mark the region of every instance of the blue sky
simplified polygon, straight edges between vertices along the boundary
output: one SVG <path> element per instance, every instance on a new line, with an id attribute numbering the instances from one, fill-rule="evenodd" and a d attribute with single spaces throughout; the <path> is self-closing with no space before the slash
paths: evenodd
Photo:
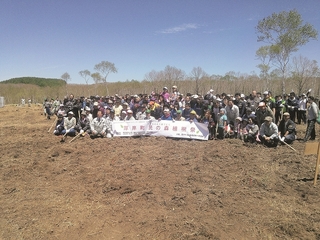
<path id="1" fill-rule="evenodd" d="M 182 70 L 189 74 L 194 67 L 200 67 L 210 75 L 215 74 L 224 75 L 227 71 L 232 71 L 249 74 L 254 71 L 259 74 L 255 52 L 263 43 L 257 42 L 257 35 L 254 29 L 259 21 L 275 12 L 286 11 L 295 9 L 301 14 L 304 21 L 310 23 L 320 32 L 320 0 L 174 0 L 33 0 L 2 0 L 0 10 L 0 81 L 16 77 L 32 76 L 50 78 L 60 78 L 63 73 L 68 72 L 71 78 L 70 83 L 85 83 L 78 72 L 82 70 L 88 70 L 94 73 L 94 65 L 103 61 L 113 62 L 118 69 L 118 73 L 109 75 L 107 81 L 143 80 L 146 74 L 153 70 L 161 71 L 168 65 Z M 316 61 L 320 64 L 320 40 L 312 40 L 295 53 Z"/>

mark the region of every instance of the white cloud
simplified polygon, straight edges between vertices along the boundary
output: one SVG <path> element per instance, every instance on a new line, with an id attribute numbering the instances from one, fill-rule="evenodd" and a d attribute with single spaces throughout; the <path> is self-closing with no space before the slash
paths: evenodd
<path id="1" fill-rule="evenodd" d="M 166 29 L 164 30 L 158 31 L 158 33 L 167 34 L 177 33 L 180 32 L 185 31 L 189 29 L 197 29 L 199 26 L 196 24 L 185 24 L 171 28 Z"/>

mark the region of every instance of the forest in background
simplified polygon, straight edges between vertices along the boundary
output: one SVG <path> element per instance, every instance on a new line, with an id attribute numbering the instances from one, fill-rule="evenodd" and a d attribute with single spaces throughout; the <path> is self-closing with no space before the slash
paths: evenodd
<path id="1" fill-rule="evenodd" d="M 66 95 L 73 94 L 77 97 L 83 96 L 86 97 L 98 95 L 103 96 L 123 95 L 128 94 L 132 95 L 137 94 L 149 94 L 153 91 L 159 93 L 161 92 L 164 85 L 170 89 L 173 85 L 177 85 L 179 92 L 183 94 L 190 93 L 194 94 L 205 95 L 211 89 L 215 90 L 215 94 L 227 93 L 228 94 L 242 93 L 248 96 L 254 90 L 262 92 L 266 90 L 270 90 L 275 95 L 281 94 L 281 78 L 273 78 L 268 81 L 268 88 L 265 80 L 256 75 L 250 75 L 230 72 L 223 76 L 201 76 L 197 79 L 191 77 L 181 80 L 173 77 L 157 80 L 147 80 L 139 81 L 135 80 L 120 82 L 116 82 L 89 84 L 68 84 L 64 81 L 60 79 L 32 78 L 29 77 L 30 82 L 26 81 L 28 78 L 20 78 L 20 82 L 16 79 L 0 82 L 0 96 L 5 97 L 5 104 L 19 104 L 22 98 L 27 99 L 31 99 L 33 103 L 42 103 L 45 98 L 58 98 L 62 100 Z M 301 80 L 292 77 L 286 79 L 287 93 L 293 91 L 299 95 L 311 88 L 312 90 L 312 95 L 319 98 L 320 94 L 320 77 L 312 77 L 303 80 L 303 87 L 300 91 L 298 87 Z"/>

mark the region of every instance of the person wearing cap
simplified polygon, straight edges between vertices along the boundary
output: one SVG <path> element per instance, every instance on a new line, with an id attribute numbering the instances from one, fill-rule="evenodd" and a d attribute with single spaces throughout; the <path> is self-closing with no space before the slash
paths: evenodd
<path id="1" fill-rule="evenodd" d="M 209 139 L 211 140 L 215 138 L 216 134 L 215 127 L 215 123 L 211 115 L 211 111 L 210 110 L 206 110 L 205 114 L 203 118 L 201 118 L 200 122 L 206 124 L 207 124 L 207 126 L 209 133 Z"/>
<path id="2" fill-rule="evenodd" d="M 172 93 L 170 98 L 170 102 L 172 102 L 176 101 L 178 97 L 180 94 L 178 91 L 177 86 L 175 85 L 173 86 L 172 87 Z"/>
<path id="3" fill-rule="evenodd" d="M 163 114 L 160 119 L 163 120 L 173 120 L 171 114 L 170 110 L 167 108 L 166 108 L 163 110 Z"/>
<path id="4" fill-rule="evenodd" d="M 152 115 L 155 119 L 159 119 L 161 116 L 161 108 L 159 104 L 154 101 L 150 101 L 148 104 L 148 108 L 151 112 L 151 117 Z"/>
<path id="5" fill-rule="evenodd" d="M 165 103 L 168 103 L 170 99 L 170 95 L 168 91 L 168 88 L 167 87 L 163 87 L 163 92 L 161 93 L 161 97 L 162 96 Z"/>
<path id="6" fill-rule="evenodd" d="M 110 112 L 109 116 L 106 119 L 106 137 L 109 138 L 113 137 L 112 124 L 112 122 L 116 121 L 120 121 L 119 117 L 117 116 L 115 116 L 115 110 L 111 109 Z"/>
<path id="7" fill-rule="evenodd" d="M 234 104 L 232 99 L 228 97 L 227 98 L 227 105 L 225 109 L 226 109 L 226 112 L 228 123 L 234 125 L 236 121 L 236 118 L 239 117 L 239 110 L 238 106 L 237 106 Z"/>
<path id="8" fill-rule="evenodd" d="M 57 120 L 54 132 L 53 131 L 54 135 L 58 136 L 59 135 L 63 135 L 62 131 L 64 130 L 64 116 L 61 114 L 57 114 Z"/>
<path id="9" fill-rule="evenodd" d="M 248 119 L 242 119 L 241 117 L 237 117 L 234 124 L 233 131 L 233 137 L 237 139 L 243 140 L 243 135 L 246 134 L 246 126 L 248 121 L 246 120 Z"/>
<path id="10" fill-rule="evenodd" d="M 88 119 L 86 111 L 83 110 L 80 115 L 80 117 L 77 124 L 76 123 L 75 130 L 78 132 L 83 135 L 84 135 L 85 132 L 89 132 L 90 128 L 90 120 Z"/>
<path id="11" fill-rule="evenodd" d="M 59 115 L 59 114 L 63 116 L 64 118 L 66 116 L 66 112 L 65 109 L 64 104 L 60 104 L 59 108 L 57 112 L 57 115 Z"/>
<path id="12" fill-rule="evenodd" d="M 197 95 L 197 98 L 194 99 L 191 104 L 192 109 L 196 112 L 197 116 L 197 118 L 199 117 L 203 117 L 205 113 L 204 107 L 204 103 L 202 97 Z"/>
<path id="13" fill-rule="evenodd" d="M 278 129 L 279 133 L 279 136 L 282 142 L 284 142 L 290 144 L 296 139 L 296 126 L 294 122 L 290 119 L 290 115 L 288 112 L 284 112 L 286 113 L 283 113 L 283 119 L 280 121 Z"/>
<path id="14" fill-rule="evenodd" d="M 209 100 L 210 101 L 214 100 L 214 90 L 212 89 L 210 89 L 204 97 L 205 100 Z"/>
<path id="15" fill-rule="evenodd" d="M 121 100 L 119 97 L 117 100 L 116 98 L 115 105 L 111 108 L 114 110 L 115 114 L 115 116 L 119 117 L 121 112 L 123 108 L 123 106 L 121 104 Z"/>
<path id="16" fill-rule="evenodd" d="M 191 107 L 190 103 L 186 103 L 185 106 L 185 107 L 182 112 L 182 117 L 185 117 L 183 118 L 188 119 L 190 117 L 190 113 L 193 109 Z"/>
<path id="17" fill-rule="evenodd" d="M 102 111 L 99 110 L 97 113 L 97 117 L 93 119 L 91 123 L 90 124 L 90 136 L 92 139 L 98 137 L 102 137 L 102 138 L 106 136 L 106 120 L 107 119 L 103 118 L 103 114 Z"/>
<path id="18" fill-rule="evenodd" d="M 197 117 L 198 117 L 196 111 L 194 110 L 193 109 L 190 113 L 189 119 L 188 117 L 186 120 L 186 121 L 193 122 L 198 122 Z"/>
<path id="19" fill-rule="evenodd" d="M 248 117 L 248 123 L 246 127 L 246 131 L 247 133 L 248 134 L 244 135 L 244 140 L 245 142 L 249 142 L 254 143 L 256 139 L 257 135 L 259 131 L 259 129 L 258 125 L 257 125 L 254 117 Z"/>
<path id="20" fill-rule="evenodd" d="M 290 115 L 290 119 L 293 121 L 297 120 L 296 119 L 296 116 L 299 104 L 299 102 L 294 92 L 291 92 L 289 97 L 286 102 L 286 108 Z"/>
<path id="21" fill-rule="evenodd" d="M 124 102 L 121 104 L 122 108 L 122 109 L 119 116 L 120 117 L 122 111 L 126 111 L 125 112 L 129 109 L 129 104 L 126 102 Z"/>
<path id="22" fill-rule="evenodd" d="M 218 135 L 217 138 L 221 140 L 224 139 L 225 135 L 225 131 L 227 127 L 228 123 L 227 125 L 227 117 L 225 108 L 221 108 L 220 111 L 218 119 L 218 127 L 217 131 Z"/>
<path id="23" fill-rule="evenodd" d="M 266 116 L 260 128 L 259 135 L 258 137 L 262 144 L 266 145 L 268 147 L 277 147 L 277 146 L 279 142 L 278 128 L 276 124 L 272 122 L 273 118 L 269 116 Z"/>
<path id="24" fill-rule="evenodd" d="M 53 101 L 52 106 L 52 112 L 53 114 L 57 114 L 58 111 L 60 107 L 60 99 L 59 101 L 58 97 Z"/>
<path id="25" fill-rule="evenodd" d="M 130 108 L 129 110 L 127 110 L 126 114 L 127 112 L 127 114 L 125 118 L 124 117 L 124 121 L 135 121 L 136 120 L 133 116 L 133 112 Z"/>
<path id="26" fill-rule="evenodd" d="M 98 102 L 94 102 L 93 105 L 92 115 L 93 119 L 97 117 L 97 114 L 99 110 L 100 112 L 99 103 Z"/>
<path id="27" fill-rule="evenodd" d="M 285 105 L 286 101 L 282 99 L 282 97 L 283 96 L 279 95 L 274 98 L 276 98 L 275 105 L 275 122 L 277 125 L 282 118 L 282 114 L 286 111 Z"/>
<path id="28" fill-rule="evenodd" d="M 308 99 L 309 106 L 307 108 L 307 127 L 304 139 L 302 140 L 305 142 L 309 140 L 315 140 L 316 135 L 315 128 L 315 124 L 319 114 L 319 108 L 317 105 L 313 96 L 309 96 Z"/>
<path id="29" fill-rule="evenodd" d="M 86 114 L 88 119 L 89 119 L 90 123 L 92 122 L 93 118 L 93 116 L 92 116 L 90 107 L 86 106 L 85 109 Z"/>
<path id="30" fill-rule="evenodd" d="M 146 111 L 146 115 L 144 119 L 145 120 L 154 120 L 156 119 L 152 116 L 151 115 L 151 110 L 147 109 Z"/>
<path id="31" fill-rule="evenodd" d="M 185 121 L 185 119 L 182 115 L 182 111 L 181 110 L 177 110 L 176 113 L 176 118 L 173 119 L 176 121 Z"/>
<path id="32" fill-rule="evenodd" d="M 120 114 L 119 120 L 122 121 L 124 121 L 127 115 L 127 111 L 122 110 Z"/>
<path id="33" fill-rule="evenodd" d="M 64 125 L 64 130 L 62 130 L 62 134 L 66 136 L 75 136 L 76 131 L 75 130 L 76 122 L 76 118 L 74 117 L 74 113 L 71 111 L 70 110 L 67 114 L 67 117 L 64 117 L 64 122 L 63 127 Z M 61 140 L 64 141 L 64 138 Z"/>
<path id="34" fill-rule="evenodd" d="M 272 110 L 273 114 L 274 115 L 275 115 L 276 107 L 275 100 L 271 97 L 271 93 L 270 91 L 266 91 L 263 93 L 264 97 L 262 100 L 262 102 L 265 102 L 266 106 L 270 108 Z"/>
<path id="35" fill-rule="evenodd" d="M 49 99 L 45 99 L 43 106 L 44 106 L 44 111 L 45 115 L 47 118 L 49 120 L 52 114 L 51 110 L 52 104 L 50 100 Z"/>
<path id="36" fill-rule="evenodd" d="M 307 101 L 307 95 L 303 93 L 298 101 L 298 109 L 297 116 L 298 124 L 301 124 L 301 120 L 305 125 L 307 121 L 306 120 Z"/>
<path id="37" fill-rule="evenodd" d="M 235 96 L 235 100 L 233 101 L 234 105 L 238 106 L 239 112 L 239 117 L 242 117 L 245 113 L 246 108 L 246 104 L 243 99 L 242 97 L 241 99 L 241 95 L 240 93 L 236 93 Z M 243 93 L 242 95 L 244 96 Z"/>
<path id="38" fill-rule="evenodd" d="M 136 114 L 136 120 L 144 120 L 146 116 L 146 105 L 144 104 L 142 104 L 139 109 L 139 110 Z"/>
<path id="39" fill-rule="evenodd" d="M 272 110 L 267 106 L 266 105 L 263 101 L 259 103 L 259 106 L 255 113 L 256 117 L 256 120 L 259 127 L 259 129 L 264 121 L 265 117 L 270 116 L 273 120 L 274 118 L 274 116 Z"/>
<path id="40" fill-rule="evenodd" d="M 250 107 L 246 107 L 246 109 L 244 115 L 242 116 L 242 120 L 244 118 L 248 119 L 250 115 L 254 115 L 254 113 Z"/>

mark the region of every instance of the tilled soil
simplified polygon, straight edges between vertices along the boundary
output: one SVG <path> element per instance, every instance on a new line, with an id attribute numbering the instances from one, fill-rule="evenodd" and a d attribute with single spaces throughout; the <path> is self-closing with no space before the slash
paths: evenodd
<path id="1" fill-rule="evenodd" d="M 70 138 L 64 143 L 60 143 L 61 138 L 47 132 L 54 120 L 45 120 L 40 106 L 24 107 L 6 106 L 0 109 L 0 172 L 1 176 L 0 195 L 0 239 L 268 239 L 320 239 L 320 183 L 313 185 L 316 155 L 303 156 L 305 144 L 296 140 L 292 146 L 299 152 L 295 152 L 287 146 L 280 146 L 275 149 L 253 144 L 244 144 L 239 140 L 231 139 L 206 141 L 178 140 L 156 137 L 97 139 L 82 137 L 69 144 Z M 298 137 L 303 137 L 306 125 L 298 125 Z M 315 126 L 319 137 L 319 126 Z"/>

